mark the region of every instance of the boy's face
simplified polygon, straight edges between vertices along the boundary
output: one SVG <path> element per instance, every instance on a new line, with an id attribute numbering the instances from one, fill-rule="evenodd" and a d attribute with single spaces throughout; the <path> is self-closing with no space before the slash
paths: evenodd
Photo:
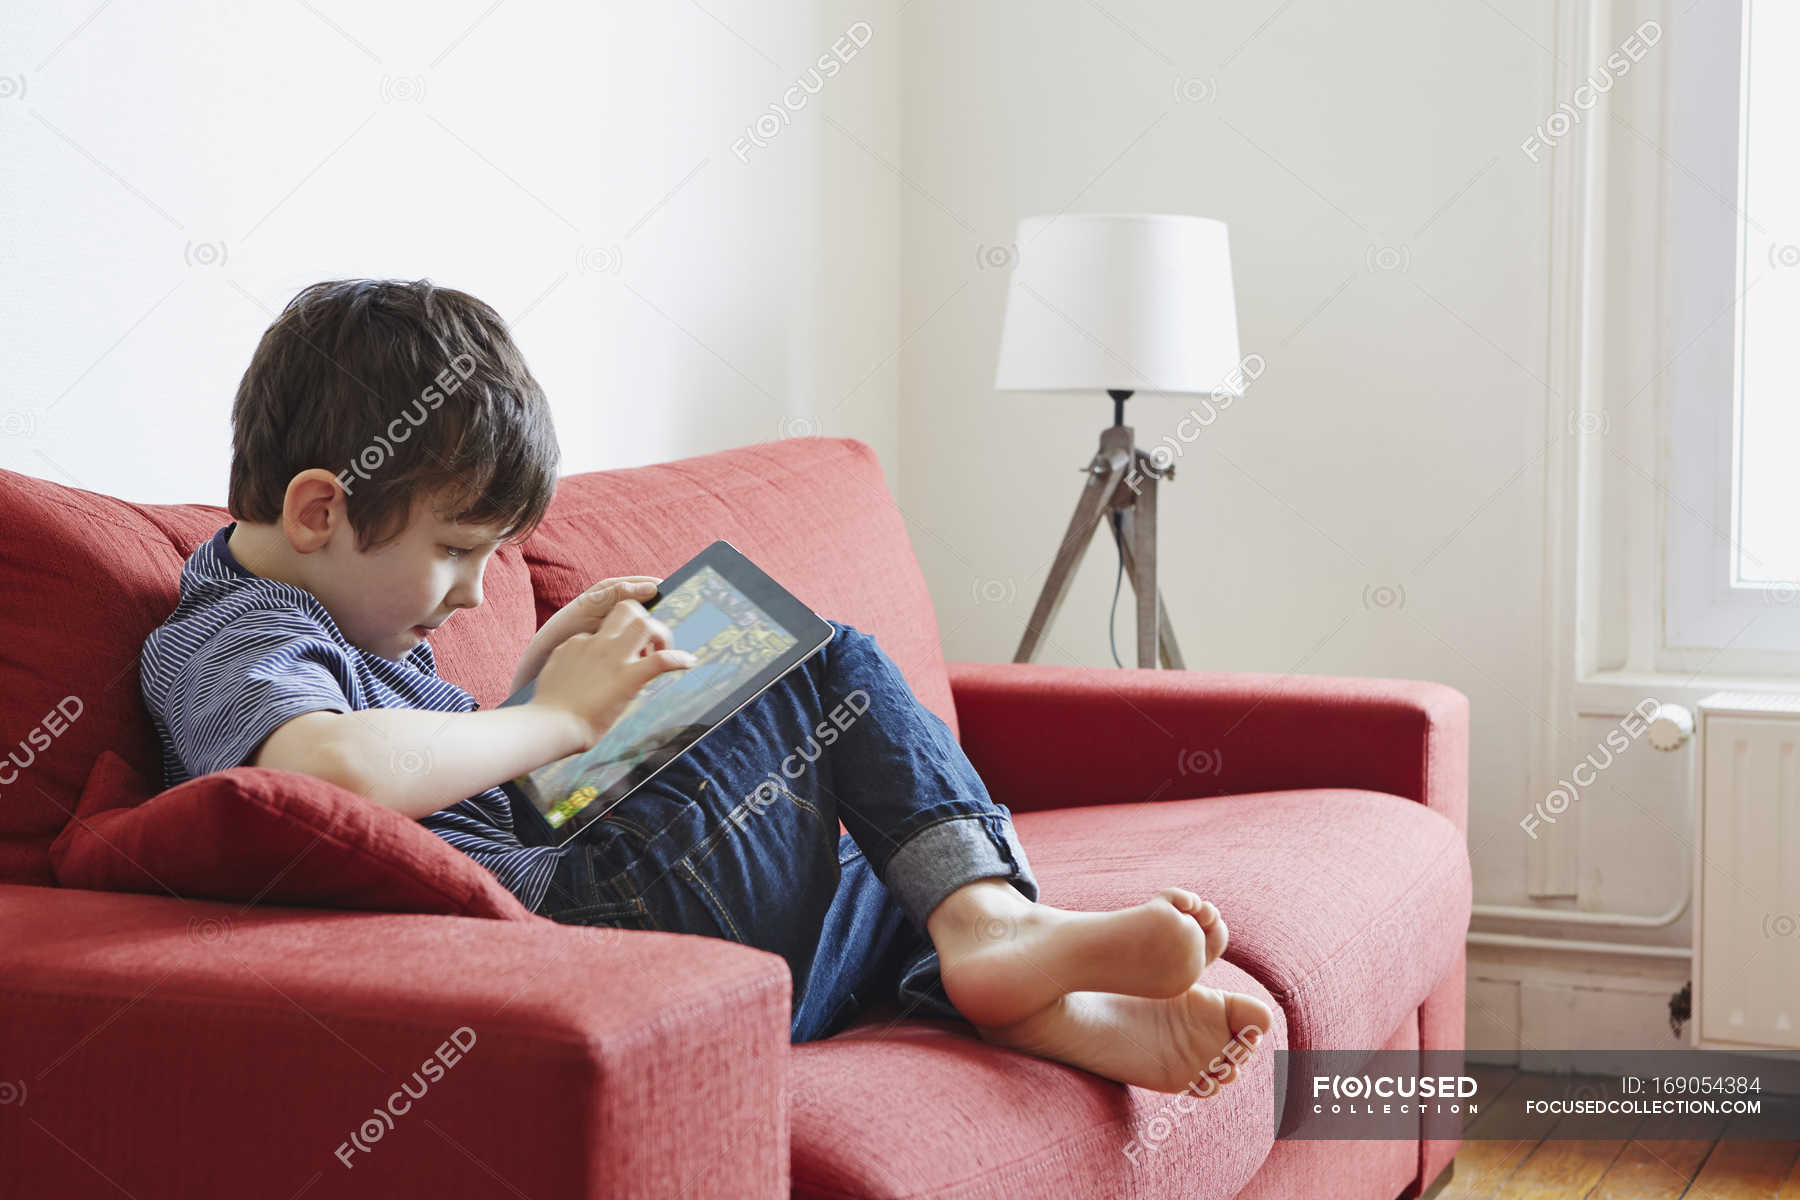
<path id="1" fill-rule="evenodd" d="M 498 545 L 503 528 L 456 525 L 438 514 L 428 499 L 416 499 L 406 530 L 391 542 L 366 554 L 356 547 L 354 533 L 345 524 L 343 537 L 336 537 L 322 550 L 312 589 L 352 644 L 378 656 L 397 661 L 459 609 L 478 607 L 483 601 L 482 580 L 486 564 Z"/>

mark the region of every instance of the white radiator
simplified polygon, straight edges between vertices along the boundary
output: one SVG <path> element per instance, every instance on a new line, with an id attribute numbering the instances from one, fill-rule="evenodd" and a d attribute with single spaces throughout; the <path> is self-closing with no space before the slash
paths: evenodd
<path id="1" fill-rule="evenodd" d="M 1693 1035 L 1698 1046 L 1800 1048 L 1800 696 L 1719 692 L 1698 704 L 1699 839 L 1695 892 L 1699 903 L 1695 926 Z"/>

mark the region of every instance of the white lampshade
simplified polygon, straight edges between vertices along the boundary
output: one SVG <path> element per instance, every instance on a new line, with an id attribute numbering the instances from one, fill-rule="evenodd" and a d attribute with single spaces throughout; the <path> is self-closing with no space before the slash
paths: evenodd
<path id="1" fill-rule="evenodd" d="M 996 389 L 1034 391 L 1121 390 L 1240 396 L 1243 386 L 1226 227 L 1221 221 L 1192 216 L 1145 214 L 1068 214 L 1025 218 L 1020 224 L 995 381 Z"/>

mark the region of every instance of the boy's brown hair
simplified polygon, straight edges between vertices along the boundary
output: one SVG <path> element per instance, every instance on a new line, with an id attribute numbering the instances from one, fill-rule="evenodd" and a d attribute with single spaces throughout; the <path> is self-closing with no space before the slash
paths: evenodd
<path id="1" fill-rule="evenodd" d="M 430 496 L 446 521 L 504 527 L 506 539 L 522 539 L 538 526 L 554 493 L 560 458 L 547 400 L 497 312 L 470 294 L 421 281 L 350 279 L 314 283 L 298 293 L 265 332 L 238 387 L 232 413 L 233 449 L 227 508 L 235 519 L 278 524 L 289 481 L 303 469 L 331 470 L 347 490 L 346 509 L 361 551 L 378 549 L 404 532 L 416 497 Z"/>

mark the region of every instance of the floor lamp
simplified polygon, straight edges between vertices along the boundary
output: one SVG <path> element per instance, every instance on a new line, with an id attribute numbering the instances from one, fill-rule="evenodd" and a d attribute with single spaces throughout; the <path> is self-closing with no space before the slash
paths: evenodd
<path id="1" fill-rule="evenodd" d="M 1186 215 L 1128 214 L 1067 214 L 1025 218 L 1019 228 L 995 380 L 997 390 L 1044 392 L 1108 392 L 1113 402 L 1113 425 L 1103 430 L 1074 511 L 1013 660 L 1031 662 L 1063 599 L 1098 525 L 1106 519 L 1137 597 L 1137 666 L 1184 667 L 1157 581 L 1157 492 L 1159 481 L 1174 477 L 1174 454 L 1153 455 L 1137 447 L 1124 418 L 1124 402 L 1136 391 L 1236 397 L 1243 391 L 1226 226 L 1219 221 Z"/>

